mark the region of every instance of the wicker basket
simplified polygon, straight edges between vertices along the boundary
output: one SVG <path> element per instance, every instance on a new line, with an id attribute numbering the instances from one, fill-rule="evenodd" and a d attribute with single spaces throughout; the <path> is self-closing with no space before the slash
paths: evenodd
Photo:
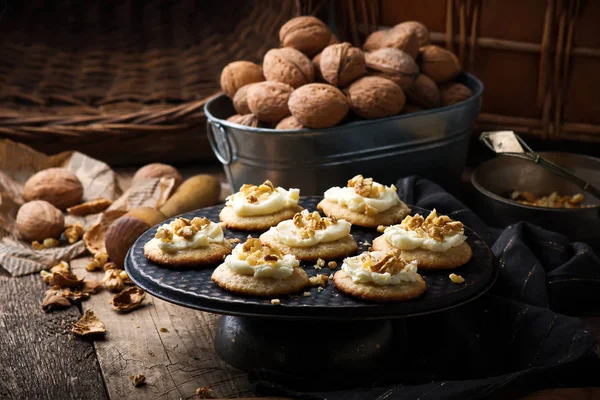
<path id="1" fill-rule="evenodd" d="M 420 20 L 432 30 L 432 41 L 456 52 L 464 67 L 484 82 L 486 92 L 478 124 L 480 129 L 510 129 L 548 139 L 564 139 L 589 142 L 600 142 L 600 104 L 597 100 L 600 89 L 600 80 L 596 78 L 600 65 L 600 1 L 584 0 L 513 0 L 493 1 L 470 0 L 349 0 L 337 11 L 340 32 L 348 32 L 340 37 L 359 43 L 369 33 L 382 27 L 389 27 L 406 20 Z"/>
<path id="2" fill-rule="evenodd" d="M 144 0 L 77 1 L 73 0 L 33 0 L 25 2 L 8 2 L 9 8 L 0 20 L 0 137 L 19 141 L 50 154 L 69 149 L 78 150 L 113 164 L 138 163 L 154 161 L 177 162 L 213 158 L 204 133 L 205 119 L 202 105 L 219 90 L 218 79 L 222 66 L 235 59 L 259 61 L 269 48 L 278 46 L 277 31 L 284 22 L 302 10 L 306 12 L 313 6 L 290 1 L 266 0 L 227 0 L 227 8 L 218 2 L 187 0 L 172 1 Z"/>

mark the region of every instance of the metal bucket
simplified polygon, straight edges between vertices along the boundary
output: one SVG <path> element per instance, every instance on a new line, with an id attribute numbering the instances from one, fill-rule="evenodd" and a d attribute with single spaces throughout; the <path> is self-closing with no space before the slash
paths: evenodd
<path id="1" fill-rule="evenodd" d="M 459 184 L 465 164 L 469 141 L 475 120 L 480 110 L 483 84 L 469 73 L 459 75 L 458 82 L 466 84 L 474 93 L 470 99 L 455 105 L 409 114 L 373 120 L 351 122 L 340 126 L 319 130 L 306 129 L 289 131 L 248 127 L 226 121 L 229 116 L 235 114 L 232 103 L 225 95 L 214 98 L 205 105 L 207 120 L 207 132 L 211 146 L 216 156 L 223 165 L 228 179 L 235 192 L 245 183 L 259 183 L 268 178 L 278 186 L 300 188 L 302 195 L 321 195 L 328 187 L 343 185 L 348 179 L 357 174 L 371 176 L 377 181 L 387 184 L 393 183 L 400 177 L 416 174 L 429 178 L 451 191 L 455 191 Z"/>

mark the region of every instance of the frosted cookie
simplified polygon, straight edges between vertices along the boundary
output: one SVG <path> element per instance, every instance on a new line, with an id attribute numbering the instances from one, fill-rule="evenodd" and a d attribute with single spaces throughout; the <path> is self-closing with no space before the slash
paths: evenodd
<path id="1" fill-rule="evenodd" d="M 284 255 L 277 250 L 261 243 L 259 239 L 249 238 L 246 243 L 237 245 L 231 254 L 225 258 L 224 262 L 214 270 L 211 278 L 217 285 L 224 289 L 235 293 L 258 296 L 273 296 L 292 293 L 299 291 L 308 285 L 309 281 L 306 272 L 299 265 L 299 261 L 292 255 Z"/>
<path id="2" fill-rule="evenodd" d="M 340 270 L 336 272 L 333 279 L 336 287 L 343 293 L 369 301 L 380 302 L 402 301 L 416 298 L 425 292 L 427 287 L 426 282 L 417 272 L 417 262 L 407 262 L 394 254 L 374 251 L 375 252 L 366 252 L 354 257 L 346 258 Z"/>
<path id="3" fill-rule="evenodd" d="M 299 196 L 299 189 L 292 189 L 287 190 L 280 187 L 275 188 L 269 180 L 258 186 L 245 183 L 238 192 L 226 198 L 226 205 L 219 215 L 221 221 L 225 223 L 228 228 L 239 230 L 254 231 L 264 231 L 284 220 L 292 218 L 294 214 L 302 209 L 298 204 Z"/>
<path id="4" fill-rule="evenodd" d="M 292 220 L 283 221 L 260 236 L 261 241 L 286 254 L 292 254 L 302 261 L 311 262 L 320 259 L 338 259 L 355 253 L 358 246 L 350 234 L 351 223 L 344 220 L 338 220 L 334 217 L 330 218 L 322 217 L 317 211 L 310 213 L 307 209 L 295 214 Z"/>
<path id="5" fill-rule="evenodd" d="M 384 230 L 383 235 L 373 240 L 373 249 L 380 251 L 400 250 L 402 258 L 408 261 L 416 261 L 420 269 L 451 269 L 459 267 L 467 263 L 472 258 L 472 250 L 466 242 L 463 223 L 454 221 L 445 215 L 438 216 L 435 208 L 425 220 L 421 215 L 408 216 L 398 225 L 389 226 Z"/>
<path id="6" fill-rule="evenodd" d="M 223 231 L 220 225 L 205 218 L 196 217 L 191 220 L 184 218 L 179 218 L 168 224 L 164 224 L 159 227 L 154 238 L 144 245 L 144 256 L 150 260 L 163 265 L 175 267 L 182 266 L 203 266 L 217 263 L 222 261 L 224 256 L 231 252 L 232 246 L 224 237 Z"/>
<path id="7" fill-rule="evenodd" d="M 394 185 L 388 187 L 375 182 L 370 178 L 364 178 L 360 174 L 348 181 L 346 188 L 333 187 L 324 192 L 324 199 L 318 204 L 318 208 L 328 216 L 346 220 L 358 226 L 375 228 L 380 225 L 390 225 L 398 223 L 411 211 L 399 198 Z"/>

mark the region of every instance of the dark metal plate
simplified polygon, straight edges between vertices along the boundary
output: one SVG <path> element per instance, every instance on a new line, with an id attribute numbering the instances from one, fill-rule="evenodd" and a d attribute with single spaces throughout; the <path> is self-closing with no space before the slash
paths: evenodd
<path id="1" fill-rule="evenodd" d="M 467 241 L 473 250 L 473 258 L 468 264 L 453 271 L 465 278 L 464 284 L 453 284 L 448 277 L 449 271 L 422 273 L 428 285 L 427 292 L 419 298 L 406 302 L 383 304 L 368 303 L 340 293 L 330 281 L 322 292 L 310 287 L 311 297 L 304 297 L 302 293 L 286 296 L 279 296 L 282 305 L 272 306 L 270 299 L 238 295 L 223 290 L 210 280 L 214 267 L 198 269 L 173 269 L 162 267 L 146 259 L 143 253 L 143 245 L 155 235 L 157 225 L 140 236 L 127 255 L 125 267 L 131 279 L 139 286 L 154 296 L 179 305 L 216 313 L 243 316 L 282 318 L 326 319 L 331 320 L 396 318 L 436 312 L 459 305 L 474 299 L 489 289 L 495 280 L 498 272 L 494 256 L 483 240 L 470 229 L 465 229 Z M 352 233 L 359 246 L 359 252 L 366 251 L 373 239 L 381 234 L 375 231 L 353 226 Z M 182 215 L 190 219 L 196 216 L 204 216 L 214 221 L 219 221 L 218 215 L 223 206 L 217 205 Z M 321 197 L 311 196 L 300 199 L 300 205 L 314 211 Z M 309 276 L 321 273 L 329 274 L 333 272 L 327 268 L 316 270 L 313 264 L 302 264 Z M 225 237 L 245 240 L 249 233 L 237 231 L 225 230 Z M 429 211 L 412 206 L 413 213 L 428 213 Z M 337 260 L 340 267 L 342 260 Z"/>

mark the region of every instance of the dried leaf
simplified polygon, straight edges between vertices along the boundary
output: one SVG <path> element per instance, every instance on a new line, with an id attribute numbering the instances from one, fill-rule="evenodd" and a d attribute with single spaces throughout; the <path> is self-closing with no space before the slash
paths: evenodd
<path id="1" fill-rule="evenodd" d="M 89 294 L 95 294 L 102 290 L 102 282 L 95 280 L 84 280 L 84 281 L 81 287 L 81 292 Z"/>
<path id="2" fill-rule="evenodd" d="M 73 324 L 72 332 L 78 335 L 85 337 L 95 335 L 103 335 L 106 331 L 104 324 L 96 317 L 93 311 L 88 309 L 85 312 L 82 318 Z"/>
<path id="3" fill-rule="evenodd" d="M 62 274 L 64 273 L 53 272 L 50 280 L 50 284 L 57 287 L 62 288 L 68 288 L 80 286 L 83 283 L 84 279 L 78 279 L 76 275 L 70 274 Z"/>
<path id="4" fill-rule="evenodd" d="M 43 301 L 41 306 L 44 312 L 49 312 L 55 310 L 55 309 L 66 308 L 70 307 L 72 304 L 68 299 L 59 294 L 56 294 L 54 290 L 50 290 L 46 292 L 46 296 Z"/>
<path id="5" fill-rule="evenodd" d="M 119 312 L 129 312 L 138 308 L 142 306 L 142 303 L 145 298 L 145 292 L 138 287 L 134 286 L 124 290 L 118 294 L 114 296 L 111 302 L 113 309 Z"/>

